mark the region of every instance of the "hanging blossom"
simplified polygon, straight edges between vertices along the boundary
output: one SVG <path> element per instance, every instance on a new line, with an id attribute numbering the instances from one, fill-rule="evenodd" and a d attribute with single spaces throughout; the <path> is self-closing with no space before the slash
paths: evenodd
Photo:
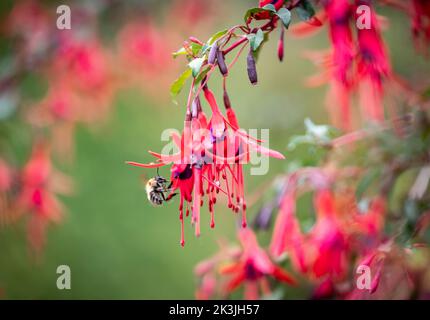
<path id="1" fill-rule="evenodd" d="M 391 239 L 380 243 L 376 248 L 358 259 L 356 267 L 359 268 L 367 267 L 370 272 L 370 288 L 366 290 L 360 290 L 356 287 L 344 297 L 349 300 L 378 299 L 393 299 L 395 300 L 408 299 L 414 290 L 413 271 L 412 265 L 407 264 L 414 258 L 415 253 L 410 249 L 401 248 Z M 356 281 L 360 281 L 358 278 Z"/>
<path id="2" fill-rule="evenodd" d="M 77 104 L 73 106 L 76 110 L 80 121 L 86 123 L 92 123 L 106 118 L 109 113 L 116 84 L 111 66 L 111 57 L 98 40 L 93 36 L 81 39 L 77 35 L 67 32 L 63 34 L 55 51 L 53 59 L 54 63 L 50 65 L 47 71 L 49 80 L 53 83 L 61 83 L 67 86 L 65 90 L 74 95 L 77 100 Z"/>
<path id="3" fill-rule="evenodd" d="M 370 1 L 362 0 L 357 0 L 353 2 L 346 0 L 326 0 L 322 2 L 324 13 L 321 20 L 328 22 L 330 40 L 333 48 L 327 52 L 311 53 L 306 54 L 315 64 L 321 68 L 322 73 L 309 79 L 308 84 L 314 87 L 328 82 L 329 88 L 326 99 L 326 105 L 330 113 L 333 123 L 338 127 L 348 131 L 352 129 L 355 125 L 352 120 L 351 103 L 356 92 L 359 96 L 359 104 L 363 119 L 379 123 L 385 119 L 383 99 L 384 82 L 393 82 L 390 60 L 385 45 L 381 37 L 380 19 L 376 14 Z M 357 21 L 364 18 L 357 12 L 357 8 L 362 5 L 366 5 L 370 10 L 370 16 L 364 22 L 370 24 L 370 29 L 355 27 Z M 299 26 L 293 27 L 293 34 L 300 36 L 312 34 L 316 27 L 307 25 L 305 29 Z M 356 30 L 357 41 L 353 41 L 354 36 L 352 30 Z"/>
<path id="4" fill-rule="evenodd" d="M 314 297 L 325 297 L 333 295 L 335 291 L 335 285 L 344 281 L 352 264 L 353 254 L 366 254 L 375 248 L 380 242 L 380 235 L 384 224 L 383 221 L 385 209 L 384 200 L 377 198 L 373 199 L 366 212 L 360 212 L 353 198 L 347 196 L 351 191 L 343 193 L 333 191 L 331 187 L 334 177 L 318 169 L 309 168 L 297 172 L 288 177 L 279 202 L 279 212 L 277 217 L 270 247 L 271 254 L 275 257 L 279 257 L 287 253 L 295 270 L 303 274 L 318 285 L 314 293 Z M 296 200 L 300 193 L 300 189 L 309 190 L 310 187 L 315 189 L 314 198 L 314 205 L 316 213 L 316 222 L 308 233 L 303 233 L 299 222 L 296 216 Z M 300 186 L 299 182 L 305 184 Z"/>
<path id="5" fill-rule="evenodd" d="M 50 146 L 45 142 L 36 142 L 34 146 L 30 157 L 21 174 L 20 189 L 16 202 L 14 212 L 19 218 L 24 214 L 28 214 L 28 239 L 29 243 L 36 253 L 40 252 L 44 245 L 45 239 L 45 231 L 48 224 L 52 222 L 57 223 L 61 221 L 63 215 L 64 209 L 61 203 L 57 198 L 57 194 L 69 195 L 72 191 L 72 187 L 70 179 L 54 169 L 51 162 L 50 153 Z"/>
<path id="6" fill-rule="evenodd" d="M 136 166 L 146 168 L 155 168 L 171 164 L 171 172 L 172 190 L 166 199 L 170 199 L 178 189 L 180 196 L 179 206 L 181 226 L 181 245 L 184 246 L 184 209 L 187 217 L 191 211 L 191 222 L 195 227 L 195 235 L 200 236 L 200 209 L 206 197 L 211 218 L 210 227 L 215 227 L 214 206 L 217 201 L 217 194 L 222 193 L 227 197 L 227 206 L 235 213 L 241 212 L 243 228 L 247 226 L 246 215 L 246 204 L 244 190 L 244 183 L 243 164 L 248 163 L 251 150 L 279 159 L 284 159 L 283 155 L 278 152 L 267 148 L 258 143 L 262 141 L 249 137 L 243 130 L 239 129 L 239 124 L 234 111 L 230 104 L 226 105 L 226 118 L 221 112 L 212 91 L 205 85 L 203 89 L 205 99 L 211 108 L 212 116 L 208 119 L 202 109 L 199 97 L 194 98 L 191 109 L 186 113 L 183 131 L 181 137 L 173 133 L 172 138 L 178 149 L 178 153 L 171 155 L 166 155 L 149 152 L 158 159 L 156 163 L 144 164 L 133 162 L 127 163 Z"/>
<path id="7" fill-rule="evenodd" d="M 269 296 L 273 293 L 270 287 L 269 278 L 291 285 L 296 285 L 296 280 L 286 271 L 271 261 L 268 255 L 258 244 L 255 234 L 250 228 L 238 230 L 238 238 L 241 245 L 241 249 L 235 248 L 230 248 L 230 250 L 223 249 L 213 257 L 198 264 L 195 269 L 195 273 L 200 279 L 200 285 L 196 293 L 197 298 L 207 299 L 212 298 L 218 293 L 222 297 L 227 297 L 243 285 L 244 289 L 244 298 L 250 300 L 255 300 L 265 296 Z"/>

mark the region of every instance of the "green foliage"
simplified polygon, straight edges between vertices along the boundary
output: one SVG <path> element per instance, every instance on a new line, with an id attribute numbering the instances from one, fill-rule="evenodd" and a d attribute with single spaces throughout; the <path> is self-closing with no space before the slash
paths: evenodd
<path id="1" fill-rule="evenodd" d="M 175 81 L 171 86 L 170 91 L 172 98 L 176 97 L 181 91 L 186 81 L 192 74 L 192 70 L 191 68 L 187 68 Z"/>
<path id="2" fill-rule="evenodd" d="M 197 58 L 191 61 L 188 65 L 192 71 L 192 75 L 193 77 L 197 77 L 204 62 L 206 58 L 204 57 L 200 57 L 202 58 Z"/>
<path id="3" fill-rule="evenodd" d="M 315 11 L 312 5 L 309 0 L 302 0 L 299 5 L 296 9 L 296 11 L 300 19 L 304 21 L 308 21 L 315 15 Z"/>
<path id="4" fill-rule="evenodd" d="M 228 29 L 226 29 L 217 32 L 211 36 L 207 42 L 207 45 L 210 46 L 223 36 L 228 32 Z"/>
<path id="5" fill-rule="evenodd" d="M 248 37 L 250 44 L 251 47 L 253 51 L 257 51 L 260 46 L 263 42 L 265 37 L 263 31 L 260 29 L 258 29 L 256 33 L 249 34 Z"/>
<path id="6" fill-rule="evenodd" d="M 337 135 L 337 130 L 329 125 L 317 125 L 312 122 L 308 117 L 304 120 L 306 131 L 305 135 L 297 135 L 292 137 L 289 142 L 288 147 L 290 150 L 295 149 L 298 145 L 303 144 L 307 144 L 317 146 L 328 146 L 331 142 L 333 138 Z"/>

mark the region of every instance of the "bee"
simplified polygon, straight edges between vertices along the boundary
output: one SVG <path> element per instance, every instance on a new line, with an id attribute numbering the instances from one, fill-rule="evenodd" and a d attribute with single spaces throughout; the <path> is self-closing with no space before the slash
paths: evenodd
<path id="1" fill-rule="evenodd" d="M 157 171 L 157 176 L 152 178 L 147 181 L 145 188 L 149 202 L 155 206 L 159 206 L 168 201 L 172 199 L 177 193 L 173 193 L 167 196 L 164 194 L 172 190 L 171 189 L 172 182 L 168 183 L 166 179 L 160 176 Z"/>

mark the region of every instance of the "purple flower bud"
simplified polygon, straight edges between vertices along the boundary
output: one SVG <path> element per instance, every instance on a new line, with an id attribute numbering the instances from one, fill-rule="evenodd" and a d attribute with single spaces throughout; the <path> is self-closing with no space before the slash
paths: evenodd
<path id="1" fill-rule="evenodd" d="M 231 107 L 231 103 L 229 97 L 229 96 L 226 90 L 224 90 L 223 98 L 225 109 L 230 109 Z"/>
<path id="2" fill-rule="evenodd" d="M 198 97 L 196 97 L 193 101 L 191 107 L 192 116 L 193 118 L 197 118 L 199 113 L 201 109 L 201 106 L 199 111 L 199 107 L 198 105 L 200 102 Z"/>
<path id="3" fill-rule="evenodd" d="M 208 64 L 214 65 L 215 63 L 216 57 L 217 59 L 217 54 L 219 50 L 218 49 L 218 45 L 216 41 L 212 46 L 209 52 L 208 59 Z"/>
<path id="4" fill-rule="evenodd" d="M 217 58 L 219 69 L 222 75 L 225 76 L 228 74 L 228 69 L 226 64 L 225 61 L 223 52 L 220 50 L 218 50 L 217 54 Z"/>
<path id="5" fill-rule="evenodd" d="M 253 228 L 257 230 L 267 230 L 270 228 L 273 212 L 273 206 L 271 203 L 264 205 L 257 214 L 253 222 Z"/>
<path id="6" fill-rule="evenodd" d="M 251 47 L 247 57 L 247 66 L 248 76 L 251 83 L 251 84 L 256 85 L 258 81 L 256 67 L 255 60 L 253 54 Z"/>

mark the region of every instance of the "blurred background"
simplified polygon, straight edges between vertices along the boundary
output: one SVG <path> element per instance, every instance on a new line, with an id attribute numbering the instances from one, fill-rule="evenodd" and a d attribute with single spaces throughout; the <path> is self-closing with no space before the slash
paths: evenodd
<path id="1" fill-rule="evenodd" d="M 30 1 L 12 1 L 2 0 L 0 4 L 2 26 L 0 44 L 0 73 L 3 77 L 26 66 L 8 90 L 3 90 L 0 97 L 0 129 L 2 152 L 22 167 L 30 156 L 33 133 L 45 130 L 32 122 L 38 116 L 27 111 L 37 107 L 48 96 L 58 74 L 66 67 L 57 64 L 61 56 L 47 55 L 44 48 L 38 48 L 46 39 L 31 26 L 29 38 L 40 36 L 30 48 L 24 48 L 11 30 L 25 31 L 38 14 L 32 12 L 40 9 L 47 18 L 42 22 L 55 33 L 92 34 L 105 54 L 105 65 L 114 70 L 116 77 L 109 83 L 112 88 L 108 99 L 101 98 L 92 103 L 109 105 L 108 109 L 87 103 L 84 108 L 94 108 L 85 121 L 76 121 L 73 133 L 73 151 L 54 160 L 55 166 L 74 180 L 73 195 L 60 197 L 66 209 L 64 219 L 58 224 L 48 226 L 46 246 L 38 257 L 34 257 L 28 248 L 26 222 L 21 220 L 0 230 L 0 286 L 3 299 L 193 299 L 195 286 L 194 265 L 217 251 L 219 239 L 235 240 L 236 217 L 220 205 L 216 209 L 216 228 L 209 229 L 209 212 L 203 209 L 201 237 L 197 239 L 189 222 L 185 228 L 186 243 L 184 249 L 179 245 L 180 227 L 176 200 L 156 209 L 147 202 L 142 175 L 155 177 L 155 169 L 143 170 L 125 165 L 126 160 L 148 162 L 153 160 L 146 150 L 160 151 L 164 144 L 159 137 L 165 128 L 182 128 L 186 94 L 179 95 L 176 105 L 170 100 L 169 86 L 185 67 L 186 61 L 181 57 L 171 60 L 171 52 L 178 50 L 190 35 L 205 41 L 217 31 L 242 22 L 246 9 L 257 5 L 257 1 L 248 0 L 198 1 L 56 1 L 34 1 L 39 9 L 18 15 L 16 7 Z M 232 70 L 228 85 L 231 100 L 243 128 L 270 128 L 270 147 L 286 154 L 287 161 L 271 159 L 269 173 L 264 176 L 250 176 L 246 169 L 246 194 L 250 197 L 294 163 L 313 164 L 316 155 L 302 150 L 287 152 L 287 142 L 292 135 L 304 133 L 303 120 L 308 117 L 316 123 L 326 123 L 328 119 L 323 103 L 326 88 L 306 88 L 303 81 L 317 71 L 302 52 L 327 48 L 327 33 L 322 30 L 311 38 L 297 39 L 287 34 L 284 63 L 278 63 L 276 52 L 278 34 L 274 33 L 263 49 L 257 65 L 260 84 L 252 88 L 247 79 L 244 55 Z M 416 70 L 430 69 L 428 62 L 414 53 L 412 44 L 403 40 L 410 38 L 409 23 L 405 17 L 387 8 L 378 8 L 379 12 L 389 18 L 389 26 L 385 32 L 394 69 L 402 76 L 413 82 Z M 72 31 L 56 30 L 56 7 L 62 3 L 71 7 Z M 58 290 L 56 269 L 60 264 L 71 267 L 71 290 Z M 127 46 L 140 38 L 149 55 L 134 56 L 133 45 Z M 211 86 L 219 98 L 222 93 L 220 76 Z M 248 211 L 251 220 L 258 210 L 264 195 Z M 30 62 L 19 58 L 32 49 Z M 161 168 L 160 175 L 169 176 L 168 168 Z M 293 298 L 306 297 L 295 289 Z M 263 245 L 270 239 L 263 234 L 261 239 Z M 101 93 L 96 87 L 88 95 Z"/>

